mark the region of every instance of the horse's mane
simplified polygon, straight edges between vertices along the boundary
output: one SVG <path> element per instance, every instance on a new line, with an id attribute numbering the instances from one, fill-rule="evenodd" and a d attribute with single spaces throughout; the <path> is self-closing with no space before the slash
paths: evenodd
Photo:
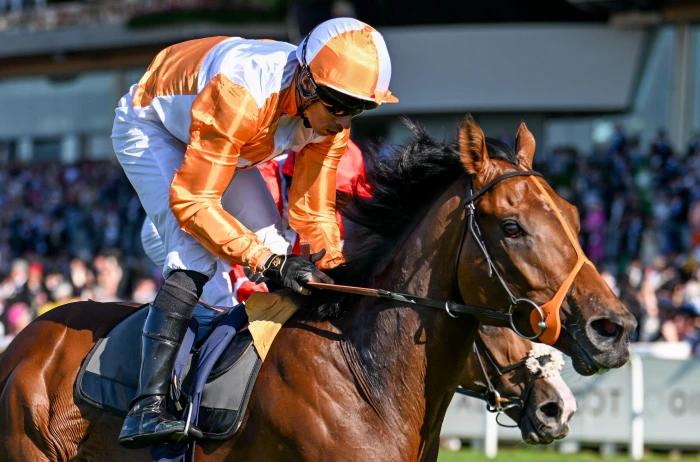
<path id="1" fill-rule="evenodd" d="M 408 119 L 403 121 L 413 134 L 413 139 L 406 144 L 392 147 L 389 155 L 383 155 L 374 147 L 363 151 L 367 180 L 372 192 L 372 198 L 362 199 L 356 195 L 352 202 L 340 211 L 350 222 L 346 228 L 344 249 L 346 263 L 327 272 L 338 284 L 363 285 L 374 275 L 377 263 L 383 259 L 426 210 L 448 186 L 465 173 L 460 157 L 456 139 L 450 142 L 439 142 L 430 137 L 423 128 Z M 517 159 L 513 150 L 502 141 L 486 138 L 490 157 L 504 160 L 517 165 Z M 323 294 L 323 302 L 315 315 L 305 316 L 317 319 L 332 317 L 339 311 L 337 295 Z M 327 303 L 335 298 L 335 303 Z"/>

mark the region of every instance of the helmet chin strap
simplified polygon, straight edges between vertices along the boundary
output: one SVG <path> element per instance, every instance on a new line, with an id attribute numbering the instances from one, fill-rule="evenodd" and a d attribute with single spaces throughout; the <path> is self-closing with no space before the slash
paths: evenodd
<path id="1" fill-rule="evenodd" d="M 297 114 L 302 120 L 305 127 L 310 129 L 312 127 L 308 119 L 305 114 L 306 110 L 319 98 L 317 97 L 306 97 L 298 92 L 298 98 L 300 99 L 300 103 L 298 105 L 298 110 Z"/>
<path id="2" fill-rule="evenodd" d="M 300 67 L 297 72 L 294 78 L 297 92 L 297 98 L 299 98 L 297 115 L 302 119 L 303 123 L 306 128 L 312 128 L 310 122 L 304 112 L 319 98 L 314 92 L 305 88 L 301 81 L 304 72 L 309 72 L 305 67 Z"/>
<path id="3" fill-rule="evenodd" d="M 302 119 L 304 127 L 308 129 L 311 129 L 312 127 L 309 120 L 308 119 L 305 115 L 304 113 L 306 110 L 310 105 L 310 103 L 307 103 L 307 104 L 301 107 L 298 112 L 298 116 Z"/>

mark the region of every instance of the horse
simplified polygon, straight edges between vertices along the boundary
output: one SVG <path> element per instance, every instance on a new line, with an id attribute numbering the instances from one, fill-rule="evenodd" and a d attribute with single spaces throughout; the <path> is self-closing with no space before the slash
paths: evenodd
<path id="1" fill-rule="evenodd" d="M 559 372 L 563 364 L 560 353 L 542 348 L 528 340 L 518 336 L 511 330 L 505 328 L 481 325 L 474 343 L 472 354 L 468 356 L 465 368 L 460 381 L 460 393 L 487 401 L 488 411 L 507 414 L 517 425 L 520 430 L 523 441 L 529 444 L 547 444 L 565 437 L 569 431 L 569 422 L 576 410 L 575 398 Z"/>
<path id="2" fill-rule="evenodd" d="M 559 352 L 539 348 L 529 340 L 523 338 L 506 328 L 481 325 L 462 373 L 458 393 L 485 401 L 488 411 L 496 414 L 497 422 L 503 426 L 520 428 L 523 441 L 529 444 L 547 444 L 565 437 L 570 429 L 568 424 L 576 409 L 576 402 L 571 391 L 559 374 L 562 364 Z M 436 461 L 438 456 L 439 446 L 437 440 L 428 452 L 427 461 Z M 499 418 L 504 414 L 510 417 L 517 425 L 506 424 Z"/>
<path id="3" fill-rule="evenodd" d="M 579 232 L 578 213 L 543 180 L 532 175 L 535 139 L 523 123 L 519 128 L 515 151 L 487 140 L 478 124 L 469 116 L 461 123 L 459 143 L 438 143 L 414 125 L 415 139 L 369 169 L 373 198 L 356 203 L 352 217 L 361 227 L 345 240 L 357 244 L 346 265 L 333 276 L 338 283 L 357 283 L 414 294 L 426 299 L 446 301 L 444 310 L 423 304 L 366 297 L 348 297 L 333 309 L 310 303 L 287 322 L 270 349 L 255 384 L 241 429 L 230 440 L 198 442 L 196 450 L 197 461 L 287 460 L 292 461 L 343 460 L 425 460 L 436 441 L 448 405 L 458 384 L 480 322 L 473 316 L 455 313 L 455 306 L 479 305 L 499 314 L 529 311 L 524 317 L 541 317 L 534 325 L 561 328 L 547 340 L 570 357 L 578 373 L 589 374 L 623 365 L 628 358 L 629 336 L 637 323 L 592 265 L 584 264 L 570 234 Z M 125 450 L 115 442 L 122 420 L 74 399 L 73 386 L 79 366 L 96 340 L 130 312 L 129 306 L 88 302 L 72 303 L 36 319 L 16 337 L 0 360 L 0 457 L 4 460 L 149 460 L 148 450 Z M 544 319 L 542 308 L 553 298 L 560 298 L 560 306 Z M 455 297 L 461 304 L 449 303 Z"/>

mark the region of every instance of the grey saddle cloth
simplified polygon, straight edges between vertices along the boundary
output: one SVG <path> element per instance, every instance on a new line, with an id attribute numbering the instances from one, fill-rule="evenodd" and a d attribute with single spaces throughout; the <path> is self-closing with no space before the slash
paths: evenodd
<path id="1" fill-rule="evenodd" d="M 190 370 L 190 364 L 196 363 L 196 356 L 208 340 L 216 337 L 216 326 L 222 324 L 234 326 L 237 332 L 215 363 L 204 387 L 197 425 L 207 439 L 224 439 L 230 437 L 238 430 L 262 362 L 252 343 L 252 338 L 247 330 L 240 331 L 248 323 L 243 305 L 239 305 L 227 312 L 216 311 L 198 304 L 195 313 L 195 322 L 190 323 L 191 334 L 196 333 L 195 347 L 185 365 L 182 389 L 188 391 L 188 384 L 193 383 L 195 371 Z M 113 328 L 104 338 L 99 339 L 82 364 L 75 385 L 75 394 L 83 401 L 117 415 L 125 416 L 137 389 L 141 346 L 141 330 L 147 310 L 142 308 L 130 315 Z"/>

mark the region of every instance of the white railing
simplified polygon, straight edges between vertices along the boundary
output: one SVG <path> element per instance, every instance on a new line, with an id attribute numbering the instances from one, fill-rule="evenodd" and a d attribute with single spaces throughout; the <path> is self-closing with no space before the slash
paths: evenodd
<path id="1" fill-rule="evenodd" d="M 578 376 L 568 362 L 562 374 L 578 401 L 578 410 L 571 420 L 569 435 L 560 443 L 562 451 L 578 447 L 581 443 L 598 445 L 607 452 L 626 447 L 632 460 L 642 460 L 645 447 L 700 449 L 700 438 L 696 435 L 700 424 L 700 358 L 689 358 L 689 347 L 684 344 L 657 343 L 633 345 L 630 361 L 622 368 L 589 377 Z M 522 439 L 518 429 L 495 427 L 492 415 L 487 413 L 483 404 L 477 400 L 456 394 L 443 424 L 442 438 L 474 441 L 491 459 L 497 455 L 498 442 L 518 442 Z"/>

